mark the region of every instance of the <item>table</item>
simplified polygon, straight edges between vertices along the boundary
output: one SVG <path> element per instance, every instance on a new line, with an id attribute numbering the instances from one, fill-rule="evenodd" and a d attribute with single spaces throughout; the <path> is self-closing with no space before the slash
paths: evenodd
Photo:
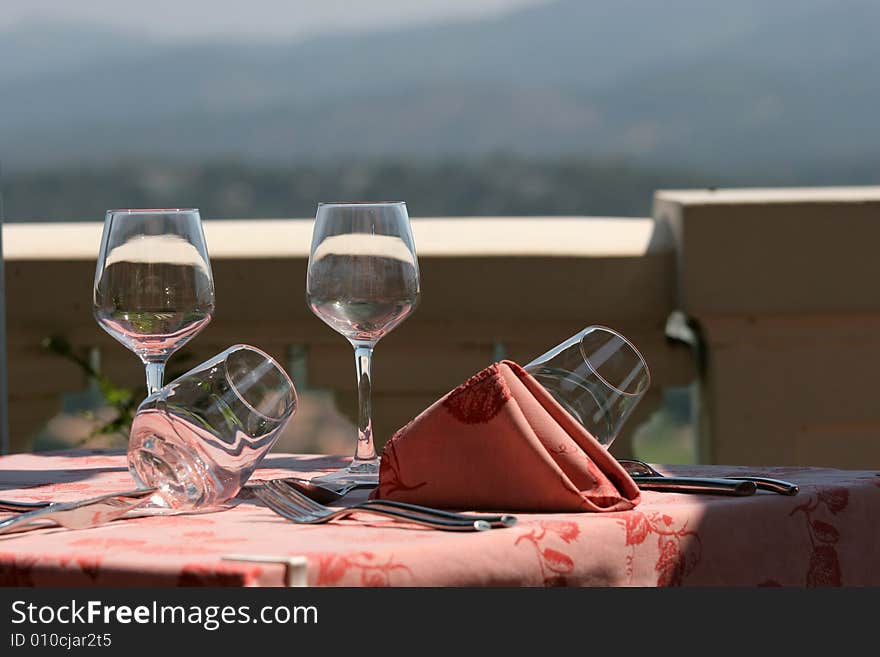
<path id="1" fill-rule="evenodd" d="M 81 531 L 50 528 L 0 537 L 0 586 L 280 586 L 302 584 L 313 586 L 856 586 L 880 585 L 880 472 L 793 467 L 752 468 L 702 465 L 658 467 L 666 474 L 718 476 L 759 473 L 801 484 L 801 493 L 793 498 L 766 492 L 743 498 L 643 491 L 642 501 L 633 511 L 614 513 L 521 514 L 514 528 L 467 534 L 429 530 L 364 515 L 329 525 L 299 526 L 282 519 L 252 499 L 237 498 L 230 509 L 218 513 L 135 518 Z M 0 457 L 0 498 L 31 500 L 70 500 L 132 487 L 123 453 L 86 450 Z M 324 472 L 339 466 L 343 459 L 317 455 L 270 454 L 253 478 Z"/>

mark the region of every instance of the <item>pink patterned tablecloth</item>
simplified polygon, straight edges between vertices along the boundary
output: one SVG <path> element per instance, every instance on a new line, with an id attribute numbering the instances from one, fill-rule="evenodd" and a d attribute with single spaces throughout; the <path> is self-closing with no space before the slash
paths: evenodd
<path id="1" fill-rule="evenodd" d="M 760 473 L 799 484 L 802 492 L 793 498 L 765 492 L 744 498 L 647 492 L 634 510 L 614 513 L 523 514 L 514 528 L 467 534 L 422 529 L 365 516 L 328 525 L 298 526 L 286 521 L 250 499 L 239 499 L 233 508 L 219 513 L 140 518 L 117 521 L 98 528 L 76 531 L 53 528 L 0 537 L 0 586 L 143 586 L 186 585 L 283 586 L 291 582 L 287 557 L 304 562 L 309 586 L 542 586 L 547 585 L 614 586 L 880 586 L 880 477 L 877 472 L 810 468 L 749 468 L 721 466 L 670 466 L 659 469 L 667 473 L 717 476 Z M 0 458 L 0 498 L 24 500 L 70 500 L 132 487 L 121 453 L 82 451 L 45 454 L 18 454 Z M 341 461 L 333 457 L 270 454 L 254 478 L 269 478 L 292 473 L 309 474 L 335 468 Z M 266 561 L 246 562 L 228 558 L 246 554 Z"/>

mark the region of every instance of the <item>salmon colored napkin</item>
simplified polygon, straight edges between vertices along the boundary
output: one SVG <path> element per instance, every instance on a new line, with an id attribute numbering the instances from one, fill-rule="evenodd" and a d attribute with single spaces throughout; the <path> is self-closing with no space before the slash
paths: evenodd
<path id="1" fill-rule="evenodd" d="M 588 511 L 596 512 L 629 510 L 641 501 L 638 486 L 608 451 L 558 404 L 540 384 L 518 364 L 505 360 L 486 368 L 427 408 L 389 440 L 382 454 L 378 487 L 372 497 L 447 508 L 555 512 Z"/>

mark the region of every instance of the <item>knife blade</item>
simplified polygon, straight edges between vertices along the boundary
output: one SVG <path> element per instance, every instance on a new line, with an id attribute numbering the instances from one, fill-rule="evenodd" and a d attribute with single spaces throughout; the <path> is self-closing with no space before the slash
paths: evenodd
<path id="1" fill-rule="evenodd" d="M 640 489 L 667 492 L 729 495 L 734 496 L 744 496 L 753 495 L 757 489 L 757 484 L 753 481 L 716 478 L 657 476 L 634 476 L 632 478 Z"/>
<path id="2" fill-rule="evenodd" d="M 50 521 L 68 529 L 84 529 L 104 524 L 148 503 L 152 494 L 156 492 L 156 488 L 149 488 L 110 493 L 74 502 L 53 503 L 43 508 L 25 513 L 0 522 L 0 535 L 37 529 L 51 526 Z"/>

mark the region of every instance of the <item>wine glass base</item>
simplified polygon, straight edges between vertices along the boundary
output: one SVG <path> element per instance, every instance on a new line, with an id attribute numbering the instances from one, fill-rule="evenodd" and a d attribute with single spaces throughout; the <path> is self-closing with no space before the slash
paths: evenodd
<path id="1" fill-rule="evenodd" d="M 343 485 L 344 484 L 351 484 L 378 485 L 379 481 L 379 458 L 371 461 L 362 461 L 339 470 L 312 478 L 311 481 L 318 483 Z"/>

